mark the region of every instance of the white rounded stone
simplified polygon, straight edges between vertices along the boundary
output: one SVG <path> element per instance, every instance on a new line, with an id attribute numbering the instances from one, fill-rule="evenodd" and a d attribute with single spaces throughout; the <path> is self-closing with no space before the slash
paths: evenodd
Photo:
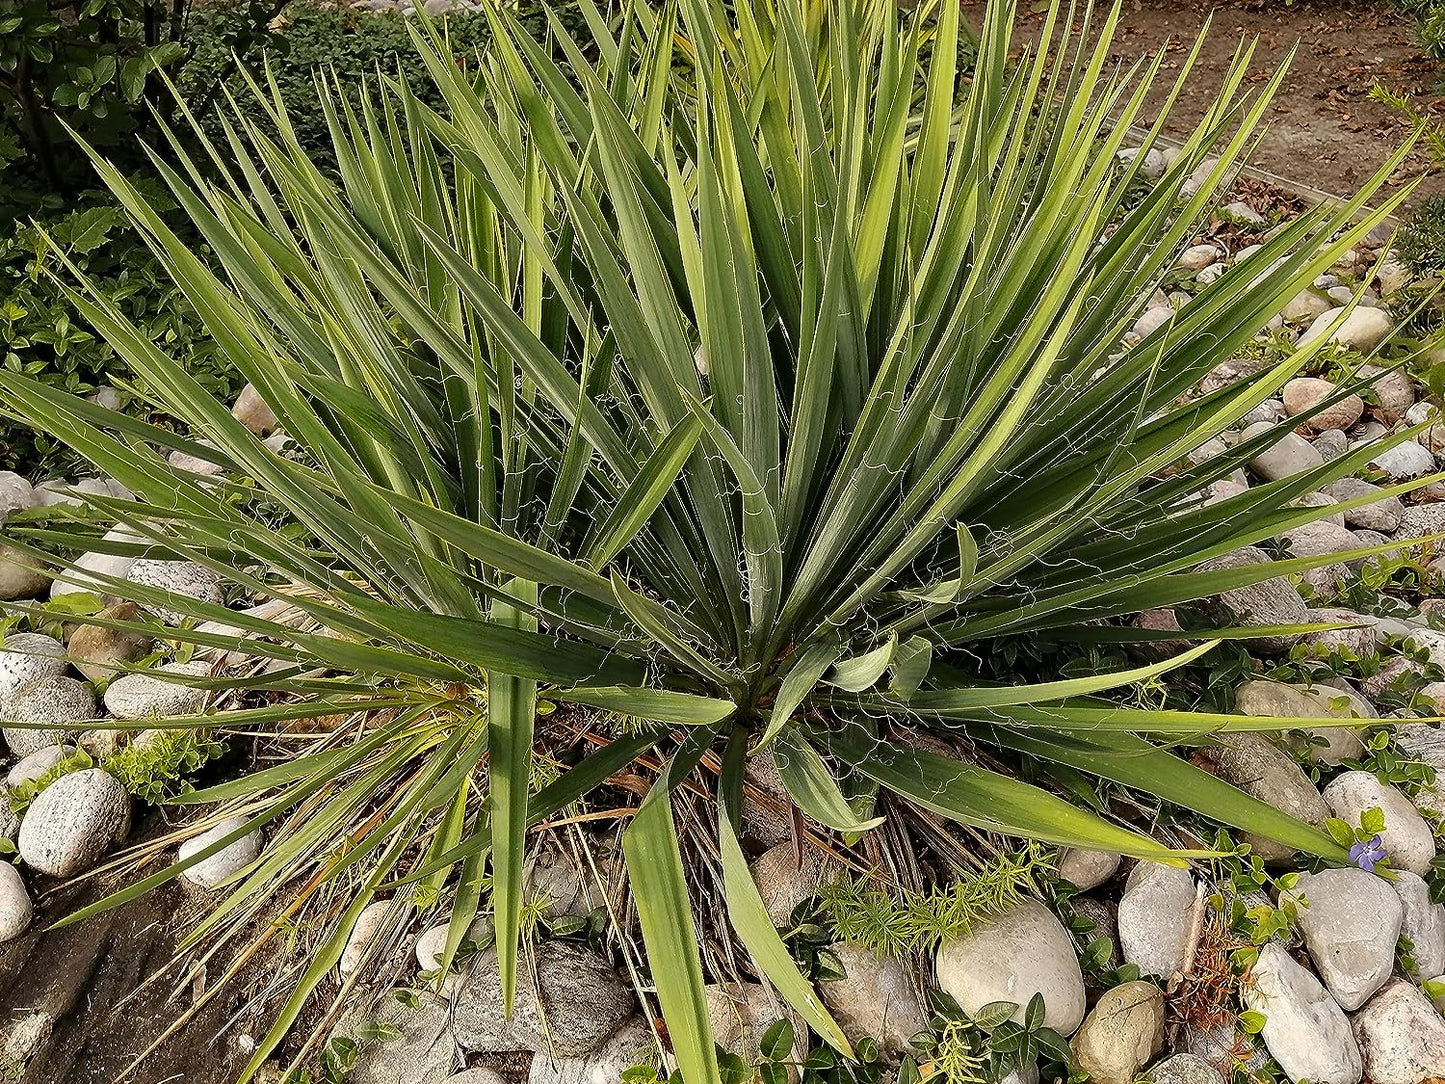
<path id="1" fill-rule="evenodd" d="M 118 780 L 101 769 L 86 769 L 63 776 L 40 793 L 31 803 L 21 824 L 18 843 L 21 858 L 31 868 L 54 877 L 69 877 L 88 870 L 123 832 L 129 819 L 130 797 Z"/>
<path id="2" fill-rule="evenodd" d="M 9 861 L 0 862 L 0 944 L 20 936 L 29 927 L 33 913 L 33 906 L 20 873 Z"/>
<path id="3" fill-rule="evenodd" d="M 215 888 L 254 862 L 261 853 L 263 838 L 261 830 L 256 829 L 240 837 L 213 854 L 189 867 L 182 875 L 189 882 L 205 889 Z M 252 818 L 242 815 L 227 818 L 209 830 L 182 843 L 179 848 L 178 859 L 184 861 L 244 826 Z"/>

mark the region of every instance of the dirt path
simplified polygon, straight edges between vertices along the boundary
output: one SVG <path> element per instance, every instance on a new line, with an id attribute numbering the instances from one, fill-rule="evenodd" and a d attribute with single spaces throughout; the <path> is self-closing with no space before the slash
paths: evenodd
<path id="1" fill-rule="evenodd" d="M 1253 160 L 1261 168 L 1334 195 L 1346 195 L 1369 176 L 1407 136 L 1409 127 L 1388 109 L 1365 98 L 1377 80 L 1409 96 L 1417 106 L 1445 123 L 1445 100 L 1437 91 L 1445 66 L 1421 55 L 1412 19 L 1383 0 L 1267 0 L 1263 3 L 1228 0 L 1217 5 L 1199 0 L 1131 0 L 1123 12 L 1112 56 L 1127 63 L 1173 41 L 1161 80 L 1159 98 L 1213 11 L 1212 31 L 1194 73 L 1186 85 L 1168 131 L 1183 137 L 1207 107 L 1242 37 L 1259 38 L 1252 81 L 1261 85 L 1297 42 L 1301 45 L 1287 80 L 1268 114 L 1268 130 Z M 1393 185 L 1405 184 L 1421 173 L 1442 171 L 1418 151 L 1392 178 Z M 1042 17 L 1021 4 L 1019 41 L 1034 40 Z M 1427 180 L 1422 191 L 1445 192 L 1444 172 Z M 965 10 L 977 26 L 983 3 L 965 0 Z"/>

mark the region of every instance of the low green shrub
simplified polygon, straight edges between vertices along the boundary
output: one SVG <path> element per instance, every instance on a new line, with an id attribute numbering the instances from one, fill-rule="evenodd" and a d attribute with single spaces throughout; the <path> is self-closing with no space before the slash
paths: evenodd
<path id="1" fill-rule="evenodd" d="M 125 386 L 132 376 L 129 368 L 75 308 L 52 275 L 64 271 L 61 255 L 83 269 L 151 340 L 182 362 L 198 381 L 227 402 L 245 382 L 220 354 L 189 302 L 169 278 L 123 214 L 107 193 L 93 192 L 66 208 L 58 198 L 46 202 L 56 205 L 41 217 L 0 238 L 0 366 L 85 397 L 102 385 Z M 72 475 L 78 458 L 48 432 L 0 422 L 0 467 L 37 477 Z M 143 186 L 159 209 L 172 210 L 175 204 L 156 187 Z M 122 391 L 122 404 L 133 411 L 138 406 L 130 392 Z"/>

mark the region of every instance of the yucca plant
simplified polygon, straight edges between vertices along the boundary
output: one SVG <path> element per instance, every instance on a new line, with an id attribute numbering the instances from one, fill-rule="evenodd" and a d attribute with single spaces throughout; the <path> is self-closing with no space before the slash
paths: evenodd
<path id="1" fill-rule="evenodd" d="M 452 900 L 448 963 L 479 910 L 492 911 L 505 996 L 515 987 L 526 832 L 645 754 L 655 781 L 624 834 L 626 864 L 672 1053 L 690 1084 L 719 1079 L 671 795 L 690 776 L 715 789 L 722 888 L 735 932 L 760 971 L 826 1042 L 849 1049 L 769 923 L 737 838 L 739 795 L 748 758 L 772 758 L 794 803 L 818 832 L 864 833 L 878 823 L 870 794 L 881 788 L 946 817 L 992 831 L 1178 863 L 1188 858 L 1035 785 L 902 742 L 899 726 L 940 730 L 1146 791 L 1207 817 L 1343 863 L 1340 845 L 1194 767 L 1167 746 L 1219 730 L 1280 730 L 1298 721 L 1126 707 L 1103 696 L 1202 657 L 1212 638 L 1170 661 L 1115 673 L 1000 686 L 977 663 L 1005 637 L 1090 638 L 1110 619 L 1342 560 L 1339 554 L 1208 572 L 1197 565 L 1320 516 L 1295 499 L 1369 462 L 1368 450 L 1206 507 L 1199 494 L 1274 439 L 1265 435 L 1195 465 L 1186 454 L 1225 431 L 1307 364 L 1317 346 L 1220 392 L 1185 396 L 1404 197 L 1365 209 L 1394 160 L 1349 204 L 1304 213 L 1140 342 L 1123 345 L 1144 300 L 1249 146 L 1282 72 L 1252 97 L 1242 92 L 1252 52 L 1242 48 L 1211 107 L 1165 176 L 1139 198 L 1138 163 L 1118 159 L 1165 57 L 1106 72 L 1114 15 L 1091 50 L 1070 57 L 1054 10 L 1038 50 L 1008 64 L 1012 5 L 988 8 L 972 77 L 960 95 L 958 7 L 948 2 L 903 17 L 892 5 L 833 0 L 652 7 L 638 0 L 612 24 L 592 10 L 592 40 L 533 41 L 500 9 L 488 54 L 457 59 L 426 19 L 413 32 L 446 107 L 435 111 L 383 72 L 356 112 L 327 95 L 337 174 L 315 168 L 286 123 L 285 103 L 262 87 L 226 115 L 227 142 L 193 161 L 182 138 L 155 166 L 214 252 L 214 266 L 185 248 L 132 184 L 102 160 L 97 166 L 229 358 L 274 410 L 299 452 L 277 456 L 83 280 L 73 300 L 142 377 L 141 391 L 193 433 L 160 430 L 5 371 L 6 408 L 59 436 L 138 495 L 8 529 L 16 544 L 77 543 L 76 532 L 123 523 L 145 542 L 87 541 L 87 548 L 191 559 L 305 618 L 288 622 L 108 579 L 103 590 L 192 617 L 174 640 L 270 660 L 257 677 L 218 674 L 211 687 L 272 694 L 272 703 L 146 725 L 248 728 L 304 718 L 329 720 L 309 753 L 180 801 L 232 801 L 249 819 L 194 862 L 258 825 L 288 826 L 195 935 L 260 909 L 291 878 L 352 893 L 249 1069 L 272 1052 L 379 890 L 422 884 Z M 570 705 L 608 720 L 600 747 L 530 794 L 533 755 L 560 727 L 538 704 Z M 221 480 L 188 474 L 163 460 L 173 449 L 222 464 Z M 1190 72 L 1197 47 L 1166 94 L 1147 151 Z M 179 874 L 184 862 L 145 879 L 103 907 Z"/>

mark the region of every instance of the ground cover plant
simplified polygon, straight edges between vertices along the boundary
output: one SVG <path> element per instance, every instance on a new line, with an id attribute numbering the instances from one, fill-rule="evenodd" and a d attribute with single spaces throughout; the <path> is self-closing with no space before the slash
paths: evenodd
<path id="1" fill-rule="evenodd" d="M 964 735 L 1010 762 L 1022 757 L 1148 791 L 1169 803 L 1344 865 L 1348 848 L 1197 769 L 1168 746 L 1219 729 L 1277 731 L 1306 721 L 1160 709 L 1112 698 L 1257 629 L 1209 628 L 1190 651 L 1148 665 L 1032 681 L 996 682 L 993 652 L 1020 635 L 1092 642 L 1102 622 L 1389 548 L 1218 568 L 1207 562 L 1322 515 L 1293 500 L 1369 463 L 1381 444 L 1210 505 L 1198 495 L 1279 438 L 1266 432 L 1194 464 L 1188 457 L 1311 364 L 1323 339 L 1239 383 L 1189 400 L 1185 395 L 1405 198 L 1363 211 L 1393 162 L 1351 203 L 1305 212 L 1138 342 L 1123 345 L 1146 297 L 1247 147 L 1281 75 L 1250 96 L 1244 48 L 1210 111 L 1161 180 L 1142 197 L 1134 182 L 1153 140 L 1123 167 L 1116 156 L 1165 55 L 1106 75 L 1111 15 L 1094 52 L 1054 59 L 1046 47 L 1009 67 L 1010 4 L 989 8 L 968 94 L 957 96 L 958 8 L 779 2 L 725 11 L 690 2 L 589 19 L 585 44 L 554 23 L 555 51 L 497 11 L 487 52 L 461 66 L 436 28 L 419 18 L 415 39 L 440 105 L 384 74 L 356 106 L 323 96 L 336 174 L 321 170 L 287 121 L 285 98 L 262 90 L 226 115 L 223 141 L 155 167 L 216 260 L 202 260 L 119 169 L 97 166 L 229 361 L 273 409 L 298 450 L 278 457 L 78 269 L 69 298 L 136 372 L 143 397 L 191 430 L 166 431 L 13 372 L 0 372 L 8 410 L 57 436 L 138 496 L 28 514 L 4 528 L 17 546 L 57 543 L 122 522 L 143 541 L 87 540 L 87 549 L 187 559 L 221 572 L 239 592 L 285 600 L 305 621 L 284 622 L 97 574 L 105 591 L 191 618 L 175 639 L 281 662 L 266 672 L 205 679 L 241 707 L 144 725 L 218 730 L 323 721 L 308 754 L 172 800 L 245 810 L 244 826 L 98 906 L 134 897 L 261 825 L 279 835 L 191 937 L 219 937 L 283 893 L 345 892 L 346 906 L 251 1062 L 254 1073 L 337 962 L 359 914 L 382 894 L 396 922 L 422 899 L 451 900 L 445 972 L 479 912 L 491 912 L 505 998 L 515 991 L 526 832 L 626 767 L 650 786 L 623 838 L 650 974 L 678 1068 L 692 1084 L 718 1080 L 697 933 L 671 800 L 678 787 L 702 788 L 713 803 L 721 891 L 737 940 L 805 1022 L 845 1057 L 852 1052 L 769 922 L 737 837 L 745 765 L 769 758 L 812 832 L 850 839 L 876 828 L 879 791 L 988 831 L 1175 862 L 1186 856 L 1009 773 L 921 749 L 910 728 Z M 218 461 L 226 474 L 202 478 L 168 464 L 156 449 Z"/>

